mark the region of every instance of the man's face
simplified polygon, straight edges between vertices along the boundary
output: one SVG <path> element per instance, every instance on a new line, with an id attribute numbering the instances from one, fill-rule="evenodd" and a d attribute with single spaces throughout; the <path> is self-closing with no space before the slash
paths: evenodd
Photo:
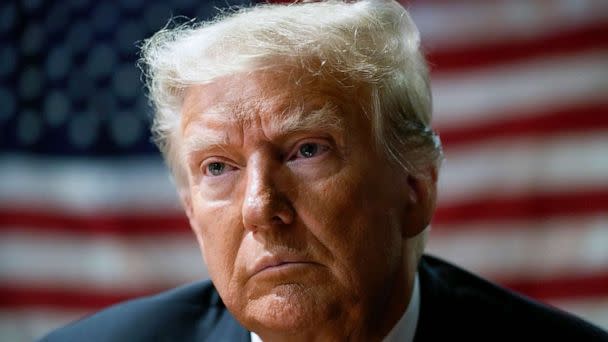
<path id="1" fill-rule="evenodd" d="M 406 293 L 409 286 L 405 268 L 405 239 L 411 230 L 409 216 L 413 195 L 407 174 L 388 163 L 383 154 L 375 149 L 369 121 L 356 103 L 363 92 L 355 87 L 345 90 L 325 81 L 279 72 L 258 72 L 250 74 L 224 77 L 209 85 L 189 87 L 183 106 L 180 145 L 189 184 L 183 195 L 190 221 L 199 243 L 212 280 L 229 310 L 248 328 L 255 331 L 292 331 L 320 327 L 325 324 L 360 323 L 393 299 L 396 291 Z"/>

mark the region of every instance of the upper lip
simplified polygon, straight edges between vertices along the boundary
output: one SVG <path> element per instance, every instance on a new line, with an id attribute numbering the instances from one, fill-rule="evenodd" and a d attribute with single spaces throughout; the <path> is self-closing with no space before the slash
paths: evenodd
<path id="1" fill-rule="evenodd" d="M 314 263 L 307 258 L 302 256 L 290 254 L 268 254 L 260 257 L 256 259 L 251 270 L 250 274 L 252 276 L 262 271 L 267 268 L 273 267 L 288 263 Z"/>

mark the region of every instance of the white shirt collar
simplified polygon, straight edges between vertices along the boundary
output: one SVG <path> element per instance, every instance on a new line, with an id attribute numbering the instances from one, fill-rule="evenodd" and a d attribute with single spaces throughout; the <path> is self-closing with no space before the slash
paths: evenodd
<path id="1" fill-rule="evenodd" d="M 420 309 L 420 294 L 418 274 L 416 274 L 411 299 L 404 313 L 398 322 L 384 339 L 383 342 L 411 342 L 413 341 L 418 321 Z M 250 332 L 251 342 L 263 342 L 259 336 L 253 332 Z"/>

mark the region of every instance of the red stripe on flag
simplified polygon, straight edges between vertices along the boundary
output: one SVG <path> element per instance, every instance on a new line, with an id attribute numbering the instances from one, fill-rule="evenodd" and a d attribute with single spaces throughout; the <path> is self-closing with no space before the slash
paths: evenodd
<path id="1" fill-rule="evenodd" d="M 56 211 L 58 210 L 48 211 L 41 209 L 11 208 L 12 209 L 2 208 L 0 212 L 0 230 L 15 229 L 22 231 L 41 231 L 50 232 L 54 231 L 74 233 L 81 235 L 118 235 L 131 236 L 150 235 L 162 233 L 177 234 L 190 234 L 189 224 L 184 214 L 176 213 L 158 215 L 153 213 L 145 214 L 128 214 L 120 215 L 108 213 L 97 212 L 91 215 L 75 214 L 69 214 Z"/>
<path id="2" fill-rule="evenodd" d="M 608 22 L 599 22 L 566 31 L 559 31 L 540 37 L 533 37 L 529 39 L 511 40 L 497 40 L 486 44 L 468 47 L 452 47 L 443 49 L 439 48 L 429 50 L 427 56 L 433 72 L 444 72 L 518 61 L 526 59 L 555 55 L 568 54 L 573 52 L 580 53 L 591 50 L 608 47 Z"/>
<path id="3" fill-rule="evenodd" d="M 2 285 L 0 288 L 0 307 L 17 308 L 42 307 L 83 310 L 88 311 L 94 311 L 127 300 L 160 292 L 165 289 L 152 289 L 136 291 L 124 291 L 108 292 L 96 291 L 88 289 L 81 289 L 51 288 L 47 289 L 38 287 L 34 288 L 21 287 Z"/>
<path id="4" fill-rule="evenodd" d="M 608 211 L 608 188 L 598 185 L 597 189 L 586 191 L 573 191 L 569 193 L 529 193 L 511 197 L 500 197 L 500 190 L 496 190 L 496 195 L 491 197 L 485 197 L 469 201 L 462 201 L 457 204 L 440 206 L 436 212 L 433 222 L 448 227 L 453 224 L 457 224 L 475 221 L 493 221 L 521 219 L 540 219 L 555 216 L 577 216 L 604 213 Z"/>
<path id="5" fill-rule="evenodd" d="M 545 301 L 564 299 L 570 299 L 605 296 L 608 295 L 608 270 L 603 273 L 598 273 L 582 276 L 563 276 L 554 278 L 539 280 L 507 280 L 498 282 L 504 286 L 530 297 Z"/>
<path id="6" fill-rule="evenodd" d="M 492 139 L 510 137 L 533 136 L 538 137 L 557 133 L 596 130 L 608 130 L 608 103 L 601 103 L 597 104 L 577 104 L 551 111 L 530 113 L 513 118 L 503 119 L 461 128 L 438 128 L 441 139 L 446 148 L 467 144 L 475 144 Z M 510 116 L 507 114 L 493 113 L 492 117 L 498 118 Z"/>

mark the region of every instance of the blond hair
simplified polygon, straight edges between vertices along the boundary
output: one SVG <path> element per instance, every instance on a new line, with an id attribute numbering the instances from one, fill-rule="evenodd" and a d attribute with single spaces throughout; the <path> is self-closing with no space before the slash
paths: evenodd
<path id="1" fill-rule="evenodd" d="M 179 184 L 184 181 L 185 175 L 180 165 L 176 142 L 179 134 L 180 112 L 185 89 L 192 85 L 209 83 L 222 76 L 276 67 L 279 60 L 283 66 L 301 69 L 315 75 L 339 74 L 348 76 L 350 82 L 366 86 L 369 90 L 368 108 L 362 108 L 369 115 L 377 146 L 385 151 L 388 159 L 402 166 L 407 172 L 416 173 L 429 163 L 440 163 L 442 156 L 440 140 L 430 127 L 432 102 L 426 62 L 420 51 L 420 42 L 418 30 L 405 9 L 394 1 L 380 0 L 364 0 L 356 2 L 331 1 L 285 5 L 262 5 L 225 12 L 212 21 L 200 23 L 190 22 L 171 28 L 165 27 L 143 43 L 140 64 L 145 74 L 148 93 L 155 110 L 152 130 L 154 139 Z"/>

